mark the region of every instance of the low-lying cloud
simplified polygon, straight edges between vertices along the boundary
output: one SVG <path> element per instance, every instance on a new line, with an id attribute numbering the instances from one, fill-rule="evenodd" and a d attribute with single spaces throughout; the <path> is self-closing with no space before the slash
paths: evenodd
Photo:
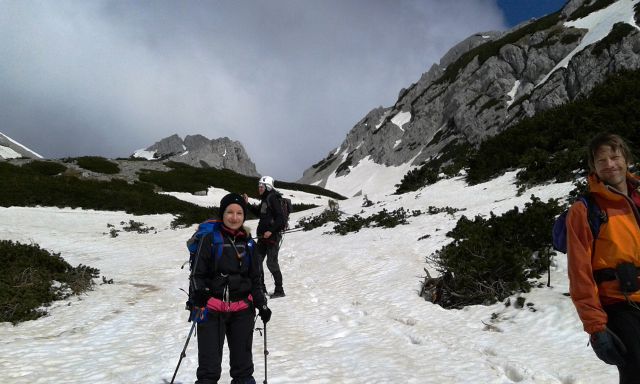
<path id="1" fill-rule="evenodd" d="M 302 1 L 298 0 L 185 2 L 179 1 L 134 2 L 118 1 L 0 1 L 0 131 L 47 157 L 94 155 L 122 158 L 171 134 L 201 134 L 213 139 L 225 136 L 242 142 L 260 172 L 290 182 L 340 144 L 352 126 L 374 107 L 393 105 L 401 88 L 409 86 L 453 45 L 474 32 L 507 28 L 494 0 L 443 1 L 439 0 L 342 0 Z"/>

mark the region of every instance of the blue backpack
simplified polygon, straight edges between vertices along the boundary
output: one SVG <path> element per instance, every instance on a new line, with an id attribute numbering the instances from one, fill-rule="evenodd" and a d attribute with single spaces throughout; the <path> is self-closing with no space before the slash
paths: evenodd
<path id="1" fill-rule="evenodd" d="M 599 234 L 601 224 L 607 222 L 607 213 L 601 210 L 591 195 L 588 193 L 577 198 L 587 207 L 587 220 L 593 236 L 594 243 Z M 554 223 L 552 233 L 552 243 L 553 249 L 566 254 L 567 252 L 567 233 L 566 220 L 568 212 L 568 208 L 557 217 Z"/>
<path id="2" fill-rule="evenodd" d="M 201 240 L 208 234 L 212 234 L 212 247 L 216 261 L 222 256 L 224 241 L 221 231 L 222 222 L 215 220 L 207 220 L 199 225 L 197 230 L 187 242 L 187 247 L 189 251 L 189 269 L 190 267 L 188 300 L 185 309 L 192 310 L 193 306 L 193 275 L 197 265 L 198 260 L 197 255 L 200 248 L 203 244 Z M 248 260 L 249 264 L 253 253 L 254 241 L 248 241 L 245 256 Z"/>

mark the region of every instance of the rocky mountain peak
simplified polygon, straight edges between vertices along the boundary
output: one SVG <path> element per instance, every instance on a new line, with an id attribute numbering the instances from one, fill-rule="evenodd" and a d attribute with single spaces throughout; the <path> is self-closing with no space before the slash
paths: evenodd
<path id="1" fill-rule="evenodd" d="M 252 162 L 242 144 L 238 141 L 234 141 L 226 137 L 211 140 L 204 136 L 199 134 L 193 135 L 187 135 L 183 141 L 176 133 L 157 142 L 145 149 L 136 151 L 132 156 L 137 157 L 146 158 L 151 160 L 156 159 L 168 160 L 186 163 L 196 167 L 203 167 L 226 168 L 245 175 L 252 176 L 259 176 L 254 163 Z"/>

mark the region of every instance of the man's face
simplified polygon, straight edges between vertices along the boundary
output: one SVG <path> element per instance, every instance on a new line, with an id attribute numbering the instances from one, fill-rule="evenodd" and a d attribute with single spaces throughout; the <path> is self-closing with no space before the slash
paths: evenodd
<path id="1" fill-rule="evenodd" d="M 620 150 L 618 149 L 614 151 L 609 145 L 603 145 L 595 152 L 594 157 L 595 172 L 602 181 L 606 184 L 616 187 L 626 182 L 627 162 Z"/>
<path id="2" fill-rule="evenodd" d="M 261 195 L 265 192 L 266 188 L 264 184 L 260 183 L 259 182 L 258 189 L 259 195 Z"/>

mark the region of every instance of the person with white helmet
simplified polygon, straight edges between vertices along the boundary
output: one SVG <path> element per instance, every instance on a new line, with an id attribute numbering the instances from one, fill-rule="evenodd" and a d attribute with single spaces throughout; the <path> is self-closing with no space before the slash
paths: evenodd
<path id="1" fill-rule="evenodd" d="M 284 215 L 282 211 L 282 207 L 278 199 L 278 193 L 274 186 L 274 181 L 272 177 L 268 176 L 263 176 L 259 179 L 258 186 L 258 191 L 262 202 L 257 206 L 248 203 L 248 196 L 244 194 L 245 201 L 247 201 L 247 208 L 255 215 L 259 217 L 259 221 L 257 229 L 258 240 L 257 253 L 261 257 L 263 261 L 266 259 L 266 265 L 273 277 L 275 286 L 275 291 L 269 296 L 273 298 L 285 296 L 283 285 L 283 280 L 278 261 L 278 255 L 281 235 L 280 232 L 284 229 L 285 223 Z"/>

